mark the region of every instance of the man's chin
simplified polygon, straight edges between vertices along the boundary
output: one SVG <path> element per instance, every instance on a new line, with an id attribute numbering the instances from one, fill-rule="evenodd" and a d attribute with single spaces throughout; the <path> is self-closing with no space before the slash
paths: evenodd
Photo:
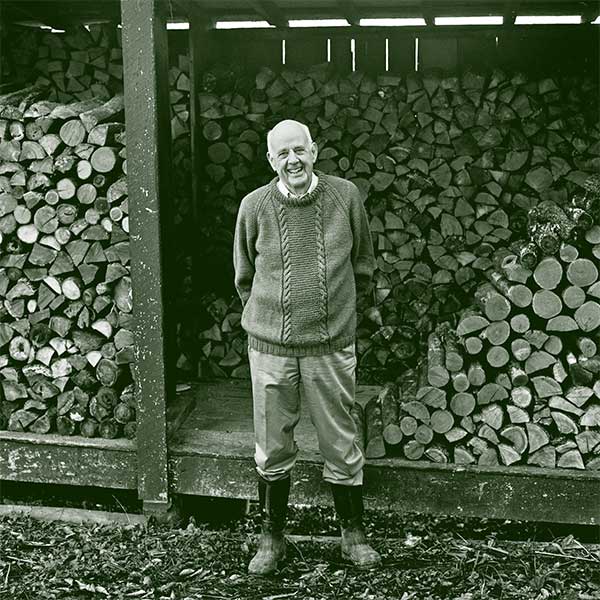
<path id="1" fill-rule="evenodd" d="M 288 179 L 288 187 L 297 195 L 308 191 L 309 181 L 307 177 L 303 177 L 296 179 Z"/>

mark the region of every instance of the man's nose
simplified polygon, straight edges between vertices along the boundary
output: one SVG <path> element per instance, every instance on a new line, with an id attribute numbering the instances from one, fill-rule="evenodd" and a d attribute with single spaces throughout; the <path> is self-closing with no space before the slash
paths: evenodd
<path id="1" fill-rule="evenodd" d="M 288 162 L 294 162 L 298 160 L 298 158 L 294 151 L 292 150 L 291 150 L 288 155 Z"/>

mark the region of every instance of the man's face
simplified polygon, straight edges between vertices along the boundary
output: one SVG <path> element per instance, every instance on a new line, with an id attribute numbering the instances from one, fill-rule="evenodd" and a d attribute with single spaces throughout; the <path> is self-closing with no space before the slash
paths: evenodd
<path id="1" fill-rule="evenodd" d="M 304 193 L 309 189 L 312 178 L 313 166 L 317 156 L 317 147 L 315 143 L 310 143 L 303 129 L 296 124 L 288 123 L 275 126 L 271 135 L 270 152 L 266 155 L 272 167 L 286 187 L 296 195 Z"/>

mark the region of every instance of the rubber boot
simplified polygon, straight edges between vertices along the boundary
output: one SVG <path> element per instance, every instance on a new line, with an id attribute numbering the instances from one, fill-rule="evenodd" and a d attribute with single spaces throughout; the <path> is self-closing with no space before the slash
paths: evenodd
<path id="1" fill-rule="evenodd" d="M 362 486 L 348 486 L 331 484 L 335 508 L 341 528 L 341 549 L 342 557 L 361 569 L 368 569 L 378 566 L 381 562 L 380 554 L 368 544 L 363 526 L 363 505 Z"/>
<path id="2" fill-rule="evenodd" d="M 258 489 L 259 495 L 259 504 L 262 515 L 262 529 L 256 554 L 249 563 L 248 570 L 250 574 L 265 576 L 275 572 L 279 563 L 285 556 L 285 550 L 286 544 L 283 532 L 286 518 L 290 486 L 290 477 L 272 482 L 267 481 L 259 477 Z"/>

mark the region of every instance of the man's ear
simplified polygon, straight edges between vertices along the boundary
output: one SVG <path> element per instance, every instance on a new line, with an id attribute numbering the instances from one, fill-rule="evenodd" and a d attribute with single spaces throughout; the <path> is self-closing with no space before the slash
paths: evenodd
<path id="1" fill-rule="evenodd" d="M 277 172 L 277 171 L 274 159 L 271 156 L 269 152 L 267 152 L 266 156 L 269 163 L 273 171 Z"/>
<path id="2" fill-rule="evenodd" d="M 312 142 L 311 147 L 311 152 L 313 160 L 313 162 L 316 161 L 318 154 L 318 147 L 316 143 L 317 142 Z"/>

